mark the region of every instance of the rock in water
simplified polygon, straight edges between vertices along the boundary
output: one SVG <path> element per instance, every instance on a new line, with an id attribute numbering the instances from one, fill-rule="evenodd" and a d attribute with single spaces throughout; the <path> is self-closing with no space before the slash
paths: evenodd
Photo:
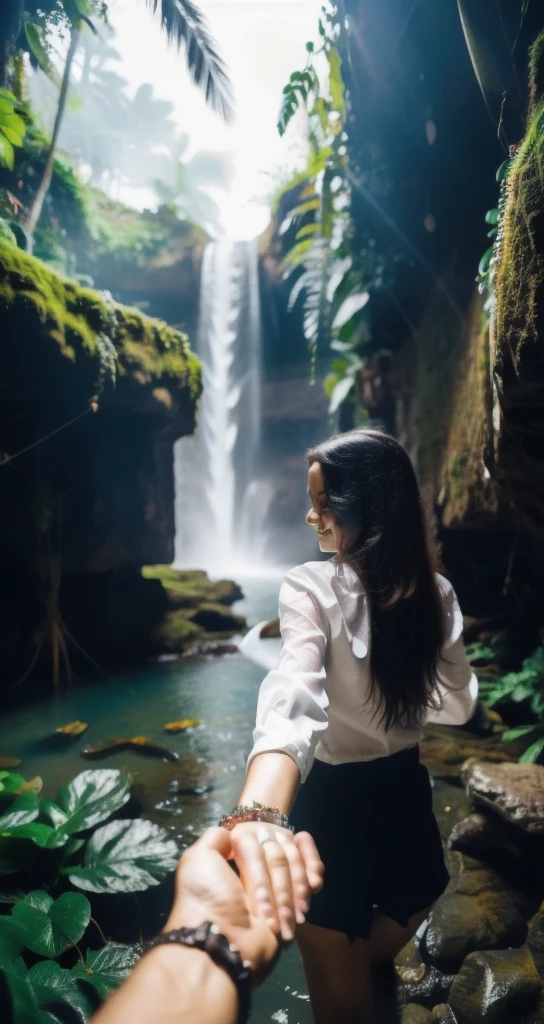
<path id="1" fill-rule="evenodd" d="M 175 772 L 170 782 L 168 789 L 170 795 L 199 795 L 211 790 L 213 786 L 213 773 L 209 764 L 202 758 L 192 754 L 186 754 L 180 756 Z"/>
<path id="2" fill-rule="evenodd" d="M 456 1020 L 465 1024 L 521 1024 L 524 1017 L 537 1008 L 541 991 L 541 982 L 529 950 L 525 948 L 518 950 L 510 950 L 473 953 L 466 958 L 450 992 L 449 1004 Z"/>
<path id="3" fill-rule="evenodd" d="M 416 1003 L 429 1008 L 433 1007 L 438 1001 L 447 999 L 454 977 L 443 973 L 434 966 L 429 965 L 423 961 L 418 946 L 418 939 L 414 936 L 400 952 L 395 959 L 395 970 L 401 985 L 400 998 L 403 1003 Z"/>
<path id="4" fill-rule="evenodd" d="M 453 1012 L 447 1004 L 439 1004 L 433 1008 L 432 1015 L 432 1024 L 458 1024 L 453 1014 Z"/>
<path id="5" fill-rule="evenodd" d="M 406 1005 L 402 1013 L 401 1024 L 432 1024 L 432 1016 L 430 1011 L 419 1005 L 411 1002 L 410 1004 Z"/>
<path id="6" fill-rule="evenodd" d="M 527 945 L 532 954 L 537 969 L 542 979 L 544 979 L 544 902 L 540 910 L 535 916 L 530 924 L 529 935 Z"/>
<path id="7" fill-rule="evenodd" d="M 510 763 L 496 764 L 477 762 L 469 765 L 462 773 L 462 780 L 469 796 L 479 803 L 492 809 L 508 821 L 535 835 L 544 834 L 544 767 L 539 765 Z"/>
<path id="8" fill-rule="evenodd" d="M 280 625 L 279 617 L 266 623 L 260 630 L 260 639 L 281 638 Z"/>
<path id="9" fill-rule="evenodd" d="M 517 898 L 519 894 L 512 890 L 508 890 L 499 875 L 486 869 L 479 869 L 462 872 L 446 892 L 436 903 L 429 917 L 428 925 L 424 934 L 422 947 L 424 958 L 447 973 L 459 968 L 467 954 L 479 950 L 501 949 L 508 946 L 517 947 L 523 943 L 527 935 L 527 924 L 520 911 Z"/>
<path id="10" fill-rule="evenodd" d="M 449 836 L 447 845 L 449 849 L 458 851 L 485 862 L 496 868 L 518 873 L 523 864 L 525 848 L 524 834 L 517 829 L 518 836 L 512 835 L 505 821 L 479 813 L 475 813 L 457 823 Z"/>

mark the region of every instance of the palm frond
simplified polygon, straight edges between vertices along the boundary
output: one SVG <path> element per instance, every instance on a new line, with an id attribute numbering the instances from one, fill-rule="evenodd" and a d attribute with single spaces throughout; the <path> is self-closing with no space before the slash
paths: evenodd
<path id="1" fill-rule="evenodd" d="M 204 16 L 198 7 L 190 0 L 146 0 L 146 4 L 158 18 L 169 42 L 178 47 L 185 46 L 188 69 L 194 82 L 203 92 L 208 103 L 228 123 L 233 117 L 233 101 L 231 85 L 226 66 L 217 51 L 216 45 L 209 32 Z"/>

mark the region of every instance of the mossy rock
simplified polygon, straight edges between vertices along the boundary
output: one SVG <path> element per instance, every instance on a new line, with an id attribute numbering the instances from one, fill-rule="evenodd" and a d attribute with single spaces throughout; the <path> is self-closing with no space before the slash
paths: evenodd
<path id="1" fill-rule="evenodd" d="M 544 32 L 532 47 L 530 62 L 530 84 L 531 102 L 526 135 L 512 164 L 506 184 L 506 198 L 496 276 L 496 315 L 494 319 L 494 374 L 500 406 L 501 417 L 497 458 L 498 479 L 514 509 L 540 538 L 544 539 L 544 459 L 542 441 L 544 430 Z"/>
<path id="2" fill-rule="evenodd" d="M 29 255 L 0 238 L 0 311 L 4 339 L 4 362 L 0 368 L 5 392 L 18 395 L 24 386 L 27 396 L 37 400 L 60 392 L 65 403 L 67 394 L 77 403 L 90 398 L 103 386 L 111 389 L 116 381 L 116 397 L 131 391 L 134 397 L 146 387 L 150 403 L 163 416 L 169 405 L 173 413 L 182 402 L 190 430 L 193 426 L 196 404 L 201 392 L 200 362 L 190 349 L 187 337 L 166 324 L 109 301 L 96 292 L 61 277 Z"/>
<path id="3" fill-rule="evenodd" d="M 160 625 L 153 630 L 152 637 L 153 643 L 158 653 L 181 654 L 189 646 L 205 633 L 203 628 L 189 620 L 183 611 L 170 611 L 166 615 Z"/>
<path id="4" fill-rule="evenodd" d="M 205 572 L 197 570 L 191 571 L 177 570 L 169 566 L 155 565 L 142 568 L 142 575 L 148 579 L 158 579 L 166 590 L 171 603 L 178 608 L 197 609 L 205 602 L 230 606 L 243 597 L 243 593 L 239 585 L 232 581 L 228 580 L 211 581 Z"/>
<path id="5" fill-rule="evenodd" d="M 223 605 L 215 603 L 204 603 L 199 608 L 197 612 L 191 615 L 191 622 L 203 628 L 208 632 L 219 633 L 230 633 L 246 629 L 246 622 L 243 616 L 236 615 Z"/>

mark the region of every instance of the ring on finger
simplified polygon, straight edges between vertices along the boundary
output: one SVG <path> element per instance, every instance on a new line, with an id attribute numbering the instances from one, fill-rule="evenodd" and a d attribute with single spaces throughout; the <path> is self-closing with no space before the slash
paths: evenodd
<path id="1" fill-rule="evenodd" d="M 269 842 L 278 842 L 274 835 L 269 832 L 268 829 L 263 829 L 258 832 L 257 838 L 260 845 L 263 846 Z"/>

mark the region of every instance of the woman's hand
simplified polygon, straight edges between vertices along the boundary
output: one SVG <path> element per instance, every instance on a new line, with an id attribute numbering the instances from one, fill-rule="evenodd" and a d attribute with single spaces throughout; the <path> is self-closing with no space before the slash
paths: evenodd
<path id="1" fill-rule="evenodd" d="M 228 860 L 236 855 L 240 873 L 248 874 L 252 870 L 246 859 L 252 854 L 232 842 L 232 833 L 220 827 L 207 830 L 199 840 L 183 854 L 177 870 L 174 903 L 165 930 L 183 927 L 197 927 L 208 919 L 217 925 L 219 929 L 239 950 L 243 960 L 250 961 L 254 979 L 259 984 L 272 968 L 279 951 L 278 941 L 267 924 L 252 912 L 248 895 Z"/>
<path id="2" fill-rule="evenodd" d="M 307 833 L 292 834 L 289 830 L 260 822 L 245 822 L 235 826 L 231 833 L 233 853 L 245 891 L 251 913 L 265 922 L 276 936 L 280 936 L 285 943 L 294 939 L 296 924 L 303 924 L 312 893 L 319 892 L 323 883 L 324 868 L 312 837 Z"/>

